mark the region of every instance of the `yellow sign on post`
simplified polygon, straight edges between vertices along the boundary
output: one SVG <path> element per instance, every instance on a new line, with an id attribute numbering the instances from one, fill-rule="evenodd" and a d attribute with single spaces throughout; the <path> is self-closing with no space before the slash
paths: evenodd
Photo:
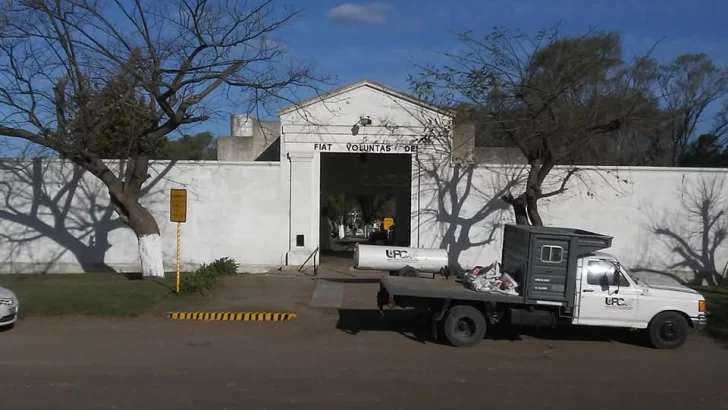
<path id="1" fill-rule="evenodd" d="M 182 223 L 186 222 L 187 214 L 187 189 L 171 189 L 170 194 L 170 221 L 173 222 Z"/>
<path id="2" fill-rule="evenodd" d="M 176 271 L 176 293 L 180 293 L 180 277 L 181 265 L 180 260 L 181 256 L 181 223 L 186 222 L 187 214 L 187 193 L 186 189 L 171 189 L 170 194 L 170 222 L 177 222 L 177 248 Z"/>
<path id="3" fill-rule="evenodd" d="M 390 217 L 387 217 L 383 219 L 383 227 L 385 231 L 388 231 L 390 228 L 394 223 L 394 219 Z"/>

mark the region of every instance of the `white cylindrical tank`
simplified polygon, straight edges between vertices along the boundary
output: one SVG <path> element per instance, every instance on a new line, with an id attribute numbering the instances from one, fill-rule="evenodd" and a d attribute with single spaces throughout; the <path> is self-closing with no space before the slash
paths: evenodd
<path id="1" fill-rule="evenodd" d="M 411 267 L 425 273 L 436 273 L 448 265 L 448 256 L 446 250 L 433 248 L 417 248 L 358 244 L 354 253 L 354 268 L 362 270 L 372 270 L 395 271 L 407 267 Z"/>

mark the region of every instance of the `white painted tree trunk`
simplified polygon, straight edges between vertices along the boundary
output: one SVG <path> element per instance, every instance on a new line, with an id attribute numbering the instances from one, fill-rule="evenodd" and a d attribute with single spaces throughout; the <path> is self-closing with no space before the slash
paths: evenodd
<path id="1" fill-rule="evenodd" d="M 164 277 L 163 257 L 161 240 L 161 236 L 157 234 L 140 235 L 138 239 L 139 252 L 141 261 L 142 273 L 144 277 Z"/>
<path id="2" fill-rule="evenodd" d="M 338 239 L 343 239 L 345 236 L 345 229 L 343 224 L 339 224 L 338 235 Z"/>

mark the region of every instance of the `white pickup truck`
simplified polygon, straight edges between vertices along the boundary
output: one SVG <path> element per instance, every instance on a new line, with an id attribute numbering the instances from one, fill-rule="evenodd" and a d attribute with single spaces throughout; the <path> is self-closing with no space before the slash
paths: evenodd
<path id="1" fill-rule="evenodd" d="M 575 301 L 576 313 L 572 324 L 580 325 L 619 327 L 638 329 L 649 329 L 651 342 L 660 348 L 679 347 L 686 339 L 688 326 L 702 331 L 706 325 L 706 302 L 703 296 L 693 289 L 677 284 L 673 286 L 659 285 L 651 285 L 631 275 L 623 268 L 615 257 L 607 253 L 597 252 L 579 259 L 581 265 L 576 268 L 581 272 L 577 286 L 581 291 Z"/>
<path id="2" fill-rule="evenodd" d="M 473 346 L 482 340 L 489 325 L 504 323 L 520 326 L 553 327 L 564 325 L 618 327 L 646 331 L 653 346 L 662 349 L 676 349 L 684 344 L 691 328 L 701 330 L 706 326 L 706 302 L 702 295 L 688 287 L 650 285 L 632 276 L 624 269 L 616 258 L 600 250 L 611 246 L 612 237 L 581 230 L 562 228 L 505 225 L 502 267 L 519 285 L 515 294 L 496 291 L 475 291 L 452 279 L 430 279 L 384 275 L 380 280 L 378 307 L 424 307 L 433 313 L 433 332 L 442 332 L 450 343 L 456 346 Z"/>

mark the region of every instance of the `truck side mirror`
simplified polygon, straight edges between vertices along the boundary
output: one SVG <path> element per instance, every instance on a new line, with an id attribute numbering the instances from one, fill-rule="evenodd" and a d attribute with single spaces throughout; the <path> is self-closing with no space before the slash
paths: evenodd
<path id="1" fill-rule="evenodd" d="M 609 280 L 609 279 L 606 273 L 605 274 L 601 276 L 599 280 L 599 284 L 603 292 L 604 291 L 608 291 L 610 287 Z"/>
<path id="2" fill-rule="evenodd" d="M 612 279 L 612 286 L 616 286 L 617 288 L 614 293 L 614 294 L 618 294 L 620 289 L 621 283 L 621 266 L 619 262 L 617 261 L 613 261 L 611 262 L 614 267 L 614 269 Z"/>
<path id="3" fill-rule="evenodd" d="M 614 293 L 614 294 L 618 294 L 620 289 L 621 283 L 621 273 L 618 269 L 614 271 L 613 278 L 613 285 L 617 287 L 617 288 Z"/>

